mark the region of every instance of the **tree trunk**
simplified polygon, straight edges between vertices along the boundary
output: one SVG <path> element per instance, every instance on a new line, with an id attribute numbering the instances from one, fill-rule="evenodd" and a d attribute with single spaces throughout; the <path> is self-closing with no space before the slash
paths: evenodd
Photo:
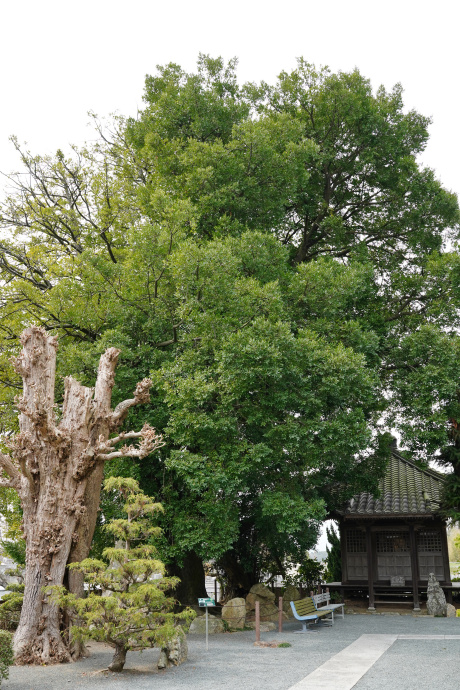
<path id="1" fill-rule="evenodd" d="M 174 591 L 175 598 L 182 604 L 180 605 L 197 607 L 199 598 L 207 597 L 205 582 L 205 576 L 202 559 L 194 552 L 188 552 L 184 557 L 182 565 L 174 564 L 169 568 L 171 575 L 176 576 L 180 578 L 180 583 Z"/>
<path id="2" fill-rule="evenodd" d="M 249 573 L 244 570 L 241 565 L 234 550 L 229 550 L 219 558 L 217 564 L 225 573 L 227 584 L 226 598 L 241 597 L 246 597 L 252 586 L 258 582 L 258 578 L 253 573 Z"/>
<path id="3" fill-rule="evenodd" d="M 95 389 L 84 387 L 69 376 L 65 381 L 65 392 L 61 420 L 56 424 L 54 412 L 54 390 L 57 341 L 41 329 L 33 327 L 23 332 L 21 339 L 24 348 L 14 364 L 23 379 L 23 396 L 18 402 L 20 431 L 11 445 L 13 459 L 0 453 L 0 465 L 11 477 L 0 484 L 18 489 L 23 510 L 23 526 L 26 543 L 26 564 L 24 600 L 19 625 L 14 638 L 15 663 L 52 663 L 71 660 L 69 649 L 60 632 L 59 611 L 42 590 L 46 586 L 63 584 L 67 564 L 87 557 L 94 531 L 100 495 L 104 461 L 114 457 L 144 457 L 162 444 L 161 440 L 150 427 L 145 426 L 141 432 L 131 432 L 109 439 L 109 435 L 123 422 L 131 406 L 149 400 L 148 392 L 151 382 L 146 379 L 137 386 L 134 398 L 123 402 L 111 411 L 111 396 L 119 350 L 110 347 L 101 357 Z M 69 585 L 72 592 L 83 593 L 83 580 L 69 570 Z M 125 438 L 141 439 L 139 447 L 125 446 L 117 452 L 113 447 Z"/>
<path id="4" fill-rule="evenodd" d="M 115 648 L 115 652 L 111 663 L 108 667 L 108 671 L 109 670 L 113 672 L 120 672 L 123 670 L 126 660 L 127 648 L 118 644 Z"/>

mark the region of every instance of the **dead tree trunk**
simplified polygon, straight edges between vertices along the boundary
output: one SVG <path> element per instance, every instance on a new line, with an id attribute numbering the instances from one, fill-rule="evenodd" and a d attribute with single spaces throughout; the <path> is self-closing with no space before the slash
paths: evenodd
<path id="1" fill-rule="evenodd" d="M 20 621 L 14 640 L 16 663 L 53 663 L 71 660 L 69 649 L 60 633 L 59 609 L 43 594 L 43 586 L 62 585 L 67 563 L 87 557 L 94 531 L 99 501 L 104 461 L 116 457 L 144 457 L 163 444 L 161 438 L 147 425 L 139 432 L 122 433 L 112 439 L 108 437 L 123 423 L 130 407 L 149 400 L 150 380 L 146 379 L 138 384 L 133 398 L 118 405 L 115 410 L 111 410 L 111 396 L 119 350 L 110 347 L 101 357 L 95 389 L 84 387 L 71 377 L 66 378 L 63 408 L 59 423 L 55 419 L 54 390 L 57 341 L 39 328 L 30 327 L 21 336 L 23 351 L 14 364 L 23 379 L 23 397 L 18 401 L 20 431 L 11 444 L 11 457 L 0 453 L 0 465 L 9 476 L 0 483 L 18 489 L 23 509 L 23 526 L 26 543 L 26 565 L 24 601 Z M 126 439 L 140 439 L 138 446 L 124 446 L 116 451 L 115 446 Z M 78 590 L 82 583 L 76 580 L 70 584 L 73 590 Z"/>

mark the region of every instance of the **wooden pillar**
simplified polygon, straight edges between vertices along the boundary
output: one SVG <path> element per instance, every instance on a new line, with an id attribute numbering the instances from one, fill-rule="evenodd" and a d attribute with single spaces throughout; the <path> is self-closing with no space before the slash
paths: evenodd
<path id="1" fill-rule="evenodd" d="M 413 596 L 413 607 L 416 612 L 420 611 L 419 594 L 418 584 L 419 580 L 418 560 L 416 538 L 413 524 L 409 524 L 409 537 L 411 561 L 412 580 Z"/>
<path id="2" fill-rule="evenodd" d="M 448 547 L 446 527 L 445 522 L 441 528 L 441 542 L 443 558 L 444 580 L 449 587 L 445 592 L 447 603 L 452 604 L 452 591 L 451 586 L 452 584 L 450 572 L 450 566 L 448 552 Z"/>
<path id="3" fill-rule="evenodd" d="M 369 599 L 369 605 L 368 610 L 375 611 L 374 581 L 374 568 L 373 566 L 374 562 L 372 548 L 372 541 L 371 528 L 369 524 L 366 528 L 366 545 L 367 555 L 368 577 Z"/>
<path id="4" fill-rule="evenodd" d="M 281 633 L 283 630 L 283 598 L 279 596 L 278 622 L 278 631 Z"/>
<path id="5" fill-rule="evenodd" d="M 342 576 L 341 580 L 342 584 L 347 583 L 348 581 L 348 566 L 347 561 L 346 538 L 347 538 L 345 526 L 343 520 L 339 524 L 339 530 L 340 540 L 341 554 Z"/>
<path id="6" fill-rule="evenodd" d="M 255 605 L 255 622 L 256 642 L 260 642 L 260 602 L 256 600 Z"/>

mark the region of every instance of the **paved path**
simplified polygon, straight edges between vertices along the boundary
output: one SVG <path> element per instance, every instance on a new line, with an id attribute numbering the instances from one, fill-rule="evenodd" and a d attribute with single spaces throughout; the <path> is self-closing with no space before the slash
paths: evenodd
<path id="1" fill-rule="evenodd" d="M 142 654 L 129 652 L 125 671 L 121 674 L 112 674 L 103 671 L 111 660 L 111 650 L 92 642 L 92 656 L 75 664 L 47 667 L 12 667 L 9 681 L 2 684 L 2 690 L 75 690 L 133 690 L 218 690 L 304 690 L 308 688 L 341 690 L 352 687 L 356 690 L 460 690 L 460 619 L 435 619 L 426 617 L 346 615 L 344 620 L 338 618 L 332 627 L 325 626 L 316 633 L 298 635 L 299 622 L 288 622 L 283 633 L 262 633 L 262 639 L 291 643 L 291 648 L 254 648 L 254 631 L 210 636 L 209 652 L 206 652 L 204 635 L 189 636 L 189 660 L 180 667 L 159 672 L 156 668 L 158 650 L 148 650 Z M 341 673 L 331 674 L 336 663 L 343 664 Z M 335 685 L 323 685 L 332 679 Z M 344 680 L 349 685 L 337 685 Z M 316 679 L 313 685 L 308 680 Z"/>
<path id="2" fill-rule="evenodd" d="M 358 680 L 363 676 L 397 639 L 397 635 L 379 634 L 364 634 L 357 640 L 327 661 L 299 682 L 292 686 L 291 690 L 307 690 L 313 688 L 320 690 L 349 690 L 354 687 Z"/>
<path id="3" fill-rule="evenodd" d="M 289 690 L 309 690 L 314 688 L 318 690 L 351 690 L 357 683 L 372 667 L 389 648 L 399 639 L 404 640 L 456 640 L 460 641 L 460 635 L 431 635 L 403 634 L 399 635 L 379 634 L 364 634 L 353 643 L 331 658 L 299 682 L 292 686 Z"/>

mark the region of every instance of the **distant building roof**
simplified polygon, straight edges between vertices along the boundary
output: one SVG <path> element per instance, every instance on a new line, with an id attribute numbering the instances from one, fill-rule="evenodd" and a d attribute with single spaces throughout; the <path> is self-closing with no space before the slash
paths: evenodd
<path id="1" fill-rule="evenodd" d="M 361 517 L 426 516 L 435 514 L 439 510 L 444 478 L 442 474 L 430 469 L 422 469 L 412 462 L 393 452 L 389 462 L 385 476 L 379 481 L 379 491 L 381 495 L 377 498 L 367 492 L 363 492 L 350 499 L 342 513 L 345 517 Z"/>

